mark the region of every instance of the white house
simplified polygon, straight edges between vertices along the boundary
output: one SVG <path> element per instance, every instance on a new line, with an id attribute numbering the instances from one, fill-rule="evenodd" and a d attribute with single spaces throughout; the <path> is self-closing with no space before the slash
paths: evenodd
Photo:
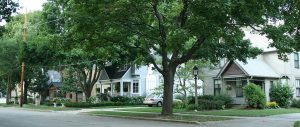
<path id="1" fill-rule="evenodd" d="M 103 93 L 108 93 L 112 96 L 145 96 L 151 93 L 150 92 L 150 91 L 159 85 L 159 76 L 156 71 L 154 71 L 148 66 L 125 66 L 121 68 L 120 68 L 113 66 L 107 66 L 103 71 L 102 69 L 101 75 L 99 79 L 99 84 L 98 82 L 95 89 L 98 93 L 97 89 Z"/>
<path id="2" fill-rule="evenodd" d="M 204 95 L 210 95 L 227 94 L 234 98 L 234 104 L 245 104 L 245 99 L 243 95 L 242 87 L 251 82 L 256 84 L 260 86 L 264 91 L 266 95 L 268 102 L 270 99 L 269 94 L 269 90 L 276 82 L 280 82 L 288 84 L 294 91 L 294 98 L 300 98 L 300 81 L 299 58 L 299 51 L 291 54 L 287 54 L 289 61 L 284 61 L 279 59 L 276 51 L 268 51 L 260 55 L 255 59 L 250 59 L 245 63 L 238 61 L 229 61 L 220 63 L 219 66 L 212 69 L 207 69 L 204 78 Z"/>

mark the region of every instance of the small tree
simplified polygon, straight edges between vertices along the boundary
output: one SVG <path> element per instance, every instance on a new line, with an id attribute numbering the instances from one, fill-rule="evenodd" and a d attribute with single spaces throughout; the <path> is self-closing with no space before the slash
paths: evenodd
<path id="1" fill-rule="evenodd" d="M 266 97 L 261 88 L 257 85 L 253 83 L 249 83 L 248 85 L 243 88 L 244 93 L 247 103 L 248 107 L 253 108 L 263 108 L 266 104 Z"/>
<path id="2" fill-rule="evenodd" d="M 271 101 L 274 101 L 278 103 L 280 107 L 288 107 L 293 97 L 293 91 L 288 85 L 280 84 L 281 83 L 277 84 L 271 87 L 270 92 L 270 97 Z"/>

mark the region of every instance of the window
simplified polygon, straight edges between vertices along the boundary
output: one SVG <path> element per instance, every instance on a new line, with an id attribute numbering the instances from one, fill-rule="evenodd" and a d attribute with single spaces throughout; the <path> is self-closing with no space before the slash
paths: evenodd
<path id="1" fill-rule="evenodd" d="M 295 68 L 299 68 L 299 54 L 298 53 L 294 53 L 294 66 Z"/>
<path id="2" fill-rule="evenodd" d="M 215 79 L 214 82 L 214 95 L 220 95 L 221 93 L 221 80 L 217 79 Z"/>
<path id="3" fill-rule="evenodd" d="M 139 81 L 138 80 L 134 80 L 133 83 L 133 93 L 138 93 L 139 91 Z"/>
<path id="4" fill-rule="evenodd" d="M 296 79 L 295 83 L 296 89 L 296 96 L 299 97 L 300 97 L 300 79 Z"/>
<path id="5" fill-rule="evenodd" d="M 243 97 L 243 88 L 247 83 L 248 82 L 244 80 L 242 81 L 237 81 L 236 88 L 236 97 Z"/>

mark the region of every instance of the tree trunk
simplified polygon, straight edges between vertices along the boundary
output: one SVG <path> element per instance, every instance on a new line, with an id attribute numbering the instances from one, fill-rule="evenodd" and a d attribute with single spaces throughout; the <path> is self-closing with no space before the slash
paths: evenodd
<path id="1" fill-rule="evenodd" d="M 85 92 L 85 96 L 86 100 L 90 98 L 91 96 L 91 92 L 92 91 L 88 90 L 83 91 Z"/>
<path id="2" fill-rule="evenodd" d="M 78 92 L 76 90 L 75 95 L 75 101 L 78 102 Z"/>
<path id="3" fill-rule="evenodd" d="M 28 93 L 29 81 L 25 81 L 24 88 L 24 92 L 23 103 L 25 104 L 29 103 L 27 102 L 28 98 Z"/>
<path id="4" fill-rule="evenodd" d="M 175 68 L 170 67 L 169 70 L 166 70 L 163 75 L 164 81 L 164 85 L 163 98 L 163 102 L 162 115 L 172 115 L 173 111 L 173 92 L 174 82 L 174 78 L 176 70 L 176 66 Z"/>
<path id="5" fill-rule="evenodd" d="M 7 84 L 6 98 L 6 104 L 9 104 L 11 97 L 11 91 L 10 84 L 11 83 Z"/>

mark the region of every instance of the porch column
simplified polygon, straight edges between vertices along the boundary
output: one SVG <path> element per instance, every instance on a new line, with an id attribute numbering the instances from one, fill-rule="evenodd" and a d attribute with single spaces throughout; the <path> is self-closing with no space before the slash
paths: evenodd
<path id="1" fill-rule="evenodd" d="M 133 81 L 131 79 L 130 86 L 130 95 L 132 98 L 133 90 Z"/>
<path id="2" fill-rule="evenodd" d="M 111 88 L 110 94 L 112 97 L 113 93 L 113 84 L 111 80 L 110 88 Z"/>
<path id="3" fill-rule="evenodd" d="M 123 80 L 120 80 L 120 96 L 123 96 L 124 95 L 123 86 Z"/>

